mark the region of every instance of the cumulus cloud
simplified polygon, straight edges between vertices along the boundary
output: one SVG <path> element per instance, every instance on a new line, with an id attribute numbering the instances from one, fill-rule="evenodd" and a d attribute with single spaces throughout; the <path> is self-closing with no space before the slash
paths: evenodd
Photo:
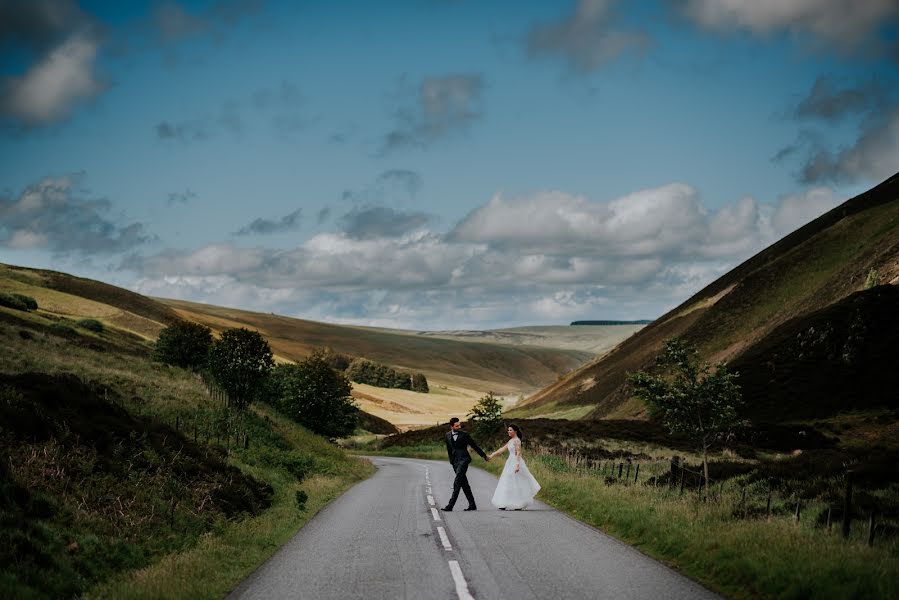
<path id="1" fill-rule="evenodd" d="M 368 239 L 384 237 L 399 237 L 414 230 L 425 226 L 431 218 L 427 214 L 419 212 L 406 212 L 383 206 L 368 206 L 366 207 L 355 207 L 342 217 L 340 221 L 344 232 L 351 238 L 360 239 Z"/>
<path id="2" fill-rule="evenodd" d="M 236 305 L 334 321 L 426 328 L 555 322 L 608 315 L 615 318 L 644 318 L 658 315 L 775 240 L 837 204 L 831 191 L 822 187 L 767 203 L 746 197 L 714 210 L 706 209 L 693 186 L 675 183 L 604 201 L 552 191 L 519 198 L 495 196 L 444 234 L 428 230 L 425 216 L 384 209 L 356 208 L 341 220 L 347 231 L 319 234 L 288 250 L 216 244 L 190 251 L 169 251 L 147 257 L 132 256 L 121 265 L 138 273 L 145 292 L 215 302 L 231 297 Z"/>
<path id="3" fill-rule="evenodd" d="M 846 182 L 869 181 L 878 182 L 895 174 L 899 169 L 899 103 L 886 112 L 872 114 L 863 122 L 859 137 L 851 146 L 835 151 L 819 147 L 814 147 L 801 169 L 800 180 L 805 183 Z"/>
<path id="4" fill-rule="evenodd" d="M 107 85 L 96 73 L 95 66 L 99 42 L 89 35 L 76 34 L 52 50 L 20 76 L 7 77 L 0 85 L 0 112 L 28 128 L 42 126 L 65 119 L 77 104 L 92 99 L 106 89 Z"/>
<path id="5" fill-rule="evenodd" d="M 482 76 L 478 74 L 454 74 L 445 76 L 426 78 L 418 86 L 414 105 L 400 107 L 396 113 L 396 127 L 385 136 L 383 150 L 387 151 L 392 149 L 410 146 L 425 147 L 437 140 L 467 129 L 483 115 L 482 98 L 484 83 Z"/>
<path id="6" fill-rule="evenodd" d="M 551 57 L 562 57 L 574 71 L 593 72 L 627 52 L 643 52 L 651 43 L 650 37 L 642 33 L 619 30 L 615 29 L 614 0 L 578 0 L 574 13 L 556 22 L 536 24 L 529 33 L 527 40 L 527 51 L 532 58 Z"/>
<path id="7" fill-rule="evenodd" d="M 104 199 L 87 199 L 80 196 L 76 187 L 81 178 L 78 174 L 54 178 L 49 177 L 29 186 L 17 197 L 0 197 L 0 246 L 11 248 L 46 249 L 59 253 L 74 251 L 86 254 L 116 253 L 132 249 L 150 240 L 143 225 L 137 222 L 126 225 L 118 225 L 105 216 L 111 209 L 111 203 Z"/>
<path id="8" fill-rule="evenodd" d="M 842 50 L 855 50 L 872 43 L 881 29 L 899 18 L 899 5 L 893 0 L 775 0 L 754 0 L 750 2 L 739 0 L 687 0 L 682 5 L 684 14 L 699 25 L 712 30 L 725 31 L 744 29 L 756 34 L 767 34 L 785 30 L 795 33 L 811 35 Z"/>
<path id="9" fill-rule="evenodd" d="M 298 209 L 276 220 L 272 220 L 257 218 L 249 224 L 243 227 L 234 234 L 237 235 L 248 235 L 252 234 L 261 235 L 265 235 L 288 232 L 295 230 L 300 226 L 301 220 L 302 209 Z"/>

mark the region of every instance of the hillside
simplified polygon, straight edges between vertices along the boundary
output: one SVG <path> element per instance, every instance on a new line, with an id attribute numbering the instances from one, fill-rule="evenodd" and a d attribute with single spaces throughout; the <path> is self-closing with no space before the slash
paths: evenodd
<path id="1" fill-rule="evenodd" d="M 628 394 L 626 373 L 651 368 L 664 340 L 678 335 L 696 344 L 705 360 L 729 362 L 739 373 L 750 418 L 826 417 L 837 411 L 896 404 L 895 361 L 889 366 L 891 341 L 899 338 L 896 322 L 896 285 L 899 281 L 899 176 L 894 176 L 871 190 L 848 201 L 761 251 L 622 343 L 618 348 L 530 397 L 512 411 L 514 416 L 553 416 L 579 409 L 586 418 L 646 418 L 645 408 Z M 864 393 L 846 396 L 846 390 L 864 376 Z M 803 339 L 814 348 L 813 353 L 803 349 Z M 887 286 L 866 290 L 879 281 Z M 862 404 L 852 398 L 866 397 Z M 844 359 L 840 349 L 848 349 Z"/>
<path id="2" fill-rule="evenodd" d="M 329 347 L 340 353 L 363 357 L 401 369 L 424 372 L 429 379 L 477 390 L 492 390 L 501 394 L 516 394 L 542 387 L 557 379 L 560 374 L 576 368 L 594 356 L 590 352 L 523 345 L 472 342 L 373 328 L 329 324 L 281 316 L 183 301 L 159 299 L 185 318 L 203 323 L 218 331 L 227 327 L 248 327 L 260 331 L 269 341 L 275 353 L 285 359 L 300 359 L 318 347 Z"/>
<path id="3" fill-rule="evenodd" d="M 150 341 L 118 323 L 145 325 L 176 317 L 164 306 L 112 286 L 52 273 L 3 267 L 0 273 L 0 291 L 14 289 L 39 299 L 39 309 L 27 311 L 0 306 L 0 598 L 143 597 L 222 597 L 333 497 L 371 472 L 367 464 L 347 456 L 322 437 L 316 436 L 261 405 L 239 415 L 211 397 L 199 376 L 150 361 Z M 99 319 L 105 327 L 92 329 L 78 321 L 85 316 Z M 305 494 L 305 510 L 298 510 L 297 492 Z M 81 297 L 96 292 L 98 300 Z"/>

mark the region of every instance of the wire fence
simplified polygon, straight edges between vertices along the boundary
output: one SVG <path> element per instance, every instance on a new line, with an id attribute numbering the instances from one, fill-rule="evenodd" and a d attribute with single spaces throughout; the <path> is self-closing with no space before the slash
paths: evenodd
<path id="1" fill-rule="evenodd" d="M 666 498 L 693 499 L 699 506 L 717 507 L 730 503 L 732 517 L 740 519 L 759 519 L 788 518 L 798 523 L 806 517 L 805 512 L 814 506 L 817 524 L 830 533 L 837 529 L 844 539 L 848 539 L 854 522 L 861 520 L 864 530 L 863 540 L 870 547 L 874 546 L 876 538 L 882 537 L 886 526 L 873 503 L 860 504 L 857 499 L 859 490 L 852 470 L 847 471 L 841 481 L 835 480 L 824 500 L 820 496 L 804 498 L 798 493 L 784 493 L 770 481 L 749 481 L 739 477 L 715 480 L 710 477 L 707 481 L 701 465 L 692 468 L 677 456 L 667 459 L 635 460 L 631 458 L 595 459 L 576 452 L 529 443 L 527 453 L 551 470 L 599 480 L 610 486 L 637 487 L 654 492 Z"/>

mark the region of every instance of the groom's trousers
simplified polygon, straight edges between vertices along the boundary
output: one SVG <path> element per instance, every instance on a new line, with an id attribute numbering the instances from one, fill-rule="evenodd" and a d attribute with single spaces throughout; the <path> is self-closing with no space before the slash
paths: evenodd
<path id="1" fill-rule="evenodd" d="M 470 507 L 475 507 L 476 505 L 467 477 L 467 470 L 471 461 L 463 459 L 453 463 L 453 467 L 455 472 L 452 495 L 447 505 L 450 509 L 456 504 L 460 489 L 463 491 Z"/>

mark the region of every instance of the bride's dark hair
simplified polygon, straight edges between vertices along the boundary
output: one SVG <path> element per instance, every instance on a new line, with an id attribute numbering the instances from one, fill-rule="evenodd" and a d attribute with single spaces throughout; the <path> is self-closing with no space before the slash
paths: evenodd
<path id="1" fill-rule="evenodd" d="M 508 425 L 508 427 L 512 428 L 516 433 L 517 437 L 521 440 L 523 440 L 523 436 L 521 428 L 517 425 L 513 423 Z"/>

